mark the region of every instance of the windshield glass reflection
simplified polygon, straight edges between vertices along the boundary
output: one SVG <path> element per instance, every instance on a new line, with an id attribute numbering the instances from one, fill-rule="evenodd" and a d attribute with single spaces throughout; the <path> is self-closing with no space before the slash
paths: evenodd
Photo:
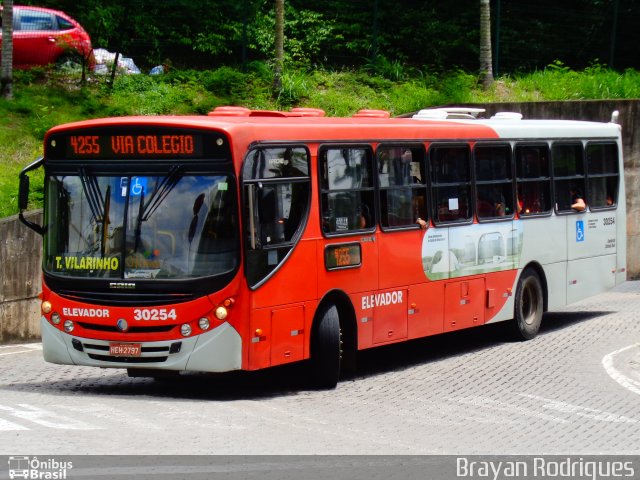
<path id="1" fill-rule="evenodd" d="M 45 270 L 58 275 L 109 278 L 142 279 L 178 279 L 219 275 L 233 270 L 238 264 L 237 211 L 232 178 L 226 175 L 180 175 L 175 168 L 167 176 L 93 176 L 84 174 L 69 176 L 52 176 L 48 178 L 45 247 Z"/>

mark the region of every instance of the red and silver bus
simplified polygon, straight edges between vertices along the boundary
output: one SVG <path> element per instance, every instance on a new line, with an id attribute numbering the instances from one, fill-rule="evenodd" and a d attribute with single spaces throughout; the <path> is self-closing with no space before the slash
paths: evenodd
<path id="1" fill-rule="evenodd" d="M 510 321 L 518 338 L 531 339 L 538 333 L 543 313 L 616 286 L 626 278 L 625 199 L 620 126 L 614 123 L 522 119 L 519 114 L 502 113 L 488 119 L 477 118 L 480 111 L 468 108 L 423 110 L 409 118 L 391 118 L 387 112 L 366 110 L 348 118 L 329 118 L 317 109 L 294 109 L 288 112 L 254 111 L 239 107 L 220 107 L 204 117 L 130 117 L 90 120 L 54 127 L 45 136 L 44 155 L 20 173 L 20 209 L 25 210 L 29 193 L 29 171 L 42 167 L 45 175 L 43 225 L 20 218 L 43 236 L 42 339 L 45 360 L 58 364 L 126 368 L 131 376 L 159 376 L 167 371 L 221 372 L 258 369 L 307 360 L 316 386 L 334 388 L 343 370 L 353 367 L 357 351 L 494 322 Z"/>

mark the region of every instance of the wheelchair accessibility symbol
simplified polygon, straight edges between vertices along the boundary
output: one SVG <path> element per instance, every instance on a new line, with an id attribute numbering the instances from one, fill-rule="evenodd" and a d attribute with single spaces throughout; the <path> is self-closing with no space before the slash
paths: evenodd
<path id="1" fill-rule="evenodd" d="M 127 194 L 127 188 L 131 196 L 139 196 L 147 192 L 147 177 L 132 177 L 129 184 L 129 177 L 122 177 L 120 182 L 121 194 L 124 198 Z"/>
<path id="2" fill-rule="evenodd" d="M 583 242 L 585 238 L 584 223 L 584 221 L 580 220 L 581 221 L 576 221 L 576 242 Z"/>

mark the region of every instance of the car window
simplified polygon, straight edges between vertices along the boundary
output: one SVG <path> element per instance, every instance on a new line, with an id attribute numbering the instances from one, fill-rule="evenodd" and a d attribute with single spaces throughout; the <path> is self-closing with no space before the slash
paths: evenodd
<path id="1" fill-rule="evenodd" d="M 16 31 L 46 31 L 55 29 L 55 19 L 53 15 L 46 12 L 32 11 L 25 11 L 19 13 L 20 20 L 16 27 Z"/>
<path id="2" fill-rule="evenodd" d="M 64 18 L 59 16 L 56 16 L 58 24 L 58 29 L 61 30 L 66 30 L 73 29 L 74 25 L 70 22 Z"/>

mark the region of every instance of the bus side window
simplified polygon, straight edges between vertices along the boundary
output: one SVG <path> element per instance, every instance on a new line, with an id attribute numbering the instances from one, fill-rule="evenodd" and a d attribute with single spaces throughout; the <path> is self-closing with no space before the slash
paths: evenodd
<path id="1" fill-rule="evenodd" d="M 324 234 L 339 234 L 362 230 L 369 230 L 375 228 L 376 221 L 375 216 L 373 182 L 373 166 L 371 150 L 367 147 L 333 147 L 322 149 L 319 154 L 321 169 L 321 191 L 322 229 Z"/>
<path id="2" fill-rule="evenodd" d="M 549 159 L 549 150 L 546 144 L 538 145 L 518 145 L 515 149 L 517 183 L 516 210 L 521 217 L 532 215 L 549 213 L 551 209 L 551 185 Z"/>
<path id="3" fill-rule="evenodd" d="M 407 145 L 405 146 L 380 146 L 377 151 L 377 163 L 381 217 L 380 221 L 383 228 L 419 227 L 426 224 L 428 220 L 426 197 L 425 154 L 423 146 Z"/>
<path id="4" fill-rule="evenodd" d="M 430 158 L 433 204 L 432 217 L 436 223 L 469 221 L 472 217 L 470 161 L 469 145 L 455 145 L 453 146 L 433 146 L 430 151 Z"/>
<path id="5" fill-rule="evenodd" d="M 587 204 L 584 171 L 583 149 L 582 144 L 576 143 L 555 143 L 552 147 L 552 155 L 556 211 L 561 212 L 568 212 L 584 210 L 584 206 L 579 208 L 573 208 L 581 199 L 583 204 Z"/>
<path id="6" fill-rule="evenodd" d="M 586 153 L 588 185 L 588 192 L 591 208 L 611 208 L 616 206 L 617 202 L 619 177 L 618 166 L 618 149 L 616 143 L 591 143 L 587 145 Z"/>
<path id="7" fill-rule="evenodd" d="M 476 145 L 474 152 L 476 179 L 476 212 L 479 220 L 485 219 L 509 217 L 514 215 L 513 200 L 513 180 L 511 162 L 511 149 L 509 145 Z"/>

